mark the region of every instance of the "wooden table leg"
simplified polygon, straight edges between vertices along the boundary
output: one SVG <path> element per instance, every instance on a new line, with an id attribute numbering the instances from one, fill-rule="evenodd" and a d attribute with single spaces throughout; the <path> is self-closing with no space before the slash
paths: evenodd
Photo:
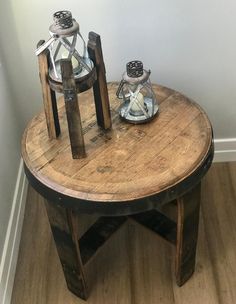
<path id="1" fill-rule="evenodd" d="M 188 280 L 193 273 L 195 268 L 195 262 L 198 233 L 199 214 L 200 200 L 201 184 L 199 183 L 196 187 L 182 197 L 177 200 L 177 208 L 178 212 L 177 225 L 177 233 L 176 256 L 176 282 L 180 287 Z"/>
<path id="2" fill-rule="evenodd" d="M 78 242 L 77 227 L 76 215 L 70 210 L 64 208 L 53 203 L 45 201 L 45 204 L 51 228 L 56 245 L 58 254 L 63 268 L 64 274 L 68 288 L 74 294 L 83 299 L 87 299 L 88 295 L 83 269 L 83 265 L 81 261 L 80 251 Z"/>
<path id="3" fill-rule="evenodd" d="M 62 59 L 60 62 L 63 87 L 64 98 L 68 127 L 72 156 L 74 159 L 83 158 L 86 156 L 84 141 L 80 111 L 78 101 L 77 91 L 73 71 L 73 67 L 71 61 L 68 59 Z"/>

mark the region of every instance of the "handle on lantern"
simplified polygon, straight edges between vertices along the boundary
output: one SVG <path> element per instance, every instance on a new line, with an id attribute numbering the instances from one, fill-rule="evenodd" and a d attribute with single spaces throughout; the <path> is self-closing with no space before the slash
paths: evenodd
<path id="1" fill-rule="evenodd" d="M 83 43 L 83 58 L 88 57 L 88 53 L 85 40 L 84 39 L 80 32 L 78 32 L 79 37 L 82 39 Z"/>
<path id="2" fill-rule="evenodd" d="M 35 54 L 38 56 L 39 55 L 51 45 L 54 41 L 58 39 L 58 35 L 54 34 L 51 38 L 47 39 L 49 40 L 47 41 L 38 48 L 36 49 Z"/>
<path id="3" fill-rule="evenodd" d="M 126 82 L 123 78 L 120 82 L 119 86 L 116 93 L 117 98 L 122 99 L 123 97 L 120 93 L 123 87 Z"/>
<path id="4" fill-rule="evenodd" d="M 85 63 L 83 59 L 85 57 L 80 56 L 76 49 L 74 49 L 73 55 L 76 59 L 83 67 L 84 68 L 89 72 L 91 71 L 91 67 L 90 67 Z M 69 52 L 71 48 L 69 40 L 67 38 L 63 37 L 64 38 L 59 38 L 60 41 L 65 48 L 66 48 Z"/>

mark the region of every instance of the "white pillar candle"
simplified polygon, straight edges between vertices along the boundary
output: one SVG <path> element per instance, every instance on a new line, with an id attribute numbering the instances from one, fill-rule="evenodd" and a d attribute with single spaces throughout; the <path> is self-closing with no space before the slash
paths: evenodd
<path id="1" fill-rule="evenodd" d="M 130 99 L 131 104 L 132 102 L 131 109 L 134 112 L 141 111 L 141 108 L 137 105 L 140 104 L 143 108 L 144 106 L 144 98 L 143 94 L 139 92 L 135 98 L 135 96 L 131 96 Z M 135 101 L 133 100 L 136 99 Z"/>
<path id="2" fill-rule="evenodd" d="M 79 65 L 79 64 L 75 57 L 73 55 L 71 59 L 73 69 L 76 69 Z M 63 51 L 61 57 L 64 59 L 68 58 L 69 53 L 68 50 L 64 50 L 66 51 Z"/>

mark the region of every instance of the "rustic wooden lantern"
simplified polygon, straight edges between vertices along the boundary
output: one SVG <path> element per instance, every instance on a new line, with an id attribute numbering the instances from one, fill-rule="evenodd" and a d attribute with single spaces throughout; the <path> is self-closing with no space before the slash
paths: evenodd
<path id="1" fill-rule="evenodd" d="M 123 100 L 123 102 L 119 110 L 121 118 L 131 123 L 137 124 L 144 123 L 151 120 L 158 112 L 158 105 L 157 100 L 153 91 L 149 76 L 151 72 L 143 69 L 143 65 L 141 61 L 132 61 L 126 64 L 126 71 L 123 76 L 117 91 L 117 97 Z"/>
<path id="2" fill-rule="evenodd" d="M 54 23 L 50 26 L 49 31 L 51 38 L 46 42 L 42 40 L 37 45 L 36 55 L 38 56 L 40 77 L 42 88 L 45 113 L 49 137 L 53 139 L 58 137 L 60 133 L 60 126 L 58 117 L 56 97 L 55 92 L 63 93 L 65 101 L 68 126 L 72 155 L 73 158 L 81 158 L 86 156 L 85 149 L 77 94 L 89 89 L 93 86 L 97 120 L 98 125 L 105 130 L 111 128 L 111 121 L 110 110 L 103 57 L 102 52 L 100 36 L 93 32 L 89 32 L 89 39 L 87 47 L 81 34 L 79 25 L 69 11 L 58 11 L 53 15 Z"/>

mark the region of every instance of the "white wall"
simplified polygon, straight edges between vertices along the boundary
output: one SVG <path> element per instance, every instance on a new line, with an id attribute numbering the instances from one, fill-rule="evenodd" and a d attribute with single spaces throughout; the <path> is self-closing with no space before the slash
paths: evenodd
<path id="1" fill-rule="evenodd" d="M 7 10 L 3 10 L 2 6 L 3 2 L 0 2 L 0 144 L 0 233 L 0 304 L 10 304 L 15 272 L 20 239 L 21 230 L 23 222 L 24 207 L 26 198 L 27 188 L 27 184 L 24 176 L 22 162 L 20 166 L 20 141 L 22 130 L 20 126 L 21 117 L 18 112 L 18 96 L 13 91 L 14 83 L 10 75 L 11 70 L 9 68 L 8 61 L 6 58 L 8 54 L 8 50 L 12 45 L 10 39 L 6 46 L 5 43 L 6 33 L 13 38 L 15 37 L 10 25 L 6 31 L 6 25 L 5 21 L 2 17 L 8 17 L 12 18 Z"/>
<path id="2" fill-rule="evenodd" d="M 3 59 L 0 52 L 0 144 L 1 142 L 0 151 L 0 265 L 6 233 L 10 214 L 12 206 L 13 197 L 16 180 L 17 171 L 19 166 L 20 155 L 19 146 L 19 127 L 17 121 L 17 114 L 15 110 L 14 103 L 12 97 L 10 93 L 9 83 L 7 79 L 6 71 L 4 66 Z"/>
<path id="3" fill-rule="evenodd" d="M 16 106 L 22 127 L 42 105 L 41 94 L 38 76 L 37 59 L 34 55 L 35 46 L 39 39 L 48 37 L 48 28 L 52 21 L 53 12 L 63 9 L 69 9 L 80 23 L 82 32 L 85 38 L 90 30 L 97 31 L 102 36 L 102 40 L 108 80 L 119 80 L 127 62 L 132 59 L 141 59 L 147 68 L 152 68 L 152 81 L 180 90 L 197 101 L 204 107 L 212 121 L 216 138 L 230 138 L 235 137 L 236 121 L 236 108 L 235 104 L 236 96 L 235 82 L 236 78 L 236 61 L 235 57 L 236 45 L 235 33 L 236 23 L 235 13 L 236 9 L 236 2 L 232 0 L 200 0 L 196 1 L 182 0 L 149 0 L 143 1 L 113 0 L 87 1 L 57 0 L 46 1 L 14 0 L 5 1 L 5 10 L 3 16 L 6 34 L 2 39 L 4 51 L 8 56 L 7 62 L 14 90 Z M 10 43 L 9 38 L 13 39 Z"/>

